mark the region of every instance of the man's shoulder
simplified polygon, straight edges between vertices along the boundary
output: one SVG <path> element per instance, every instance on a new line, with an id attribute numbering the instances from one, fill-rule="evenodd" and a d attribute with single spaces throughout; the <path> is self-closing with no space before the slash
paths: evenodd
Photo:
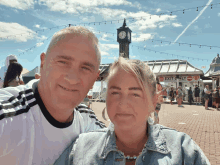
<path id="1" fill-rule="evenodd" d="M 85 105 L 85 104 L 82 103 L 80 104 L 76 107 L 75 108 L 76 111 L 80 113 L 93 114 L 95 115 L 94 111 Z"/>
<path id="2" fill-rule="evenodd" d="M 104 139 L 106 137 L 107 133 L 109 130 L 108 128 L 101 128 L 103 129 L 99 129 L 84 133 L 83 133 L 79 135 L 79 139 L 85 142 L 87 141 L 88 142 L 94 141 L 95 143 L 97 140 L 98 139 Z"/>
<path id="3" fill-rule="evenodd" d="M 27 113 L 31 108 L 37 104 L 36 100 L 34 97 L 34 93 L 32 88 L 28 85 L 19 85 L 21 86 L 13 87 L 9 87 L 0 89 L 0 110 L 4 110 L 2 111 L 0 111 L 0 120 L 6 118 L 21 115 L 19 114 Z"/>

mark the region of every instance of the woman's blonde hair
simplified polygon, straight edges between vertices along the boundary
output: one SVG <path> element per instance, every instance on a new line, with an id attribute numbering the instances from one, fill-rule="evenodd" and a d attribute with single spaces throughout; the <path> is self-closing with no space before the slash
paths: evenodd
<path id="1" fill-rule="evenodd" d="M 153 98 L 156 98 L 153 96 L 156 96 L 156 78 L 154 74 L 150 69 L 148 65 L 143 62 L 139 60 L 131 59 L 126 59 L 122 57 L 118 57 L 120 58 L 114 62 L 110 67 L 108 75 L 106 79 L 107 85 L 109 81 L 109 80 L 116 72 L 119 68 L 124 70 L 129 73 L 134 74 L 138 81 L 145 94 L 147 101 L 148 99 L 148 105 L 149 103 L 151 108 L 149 110 L 150 113 L 154 111 L 155 109 L 155 107 L 153 105 Z"/>

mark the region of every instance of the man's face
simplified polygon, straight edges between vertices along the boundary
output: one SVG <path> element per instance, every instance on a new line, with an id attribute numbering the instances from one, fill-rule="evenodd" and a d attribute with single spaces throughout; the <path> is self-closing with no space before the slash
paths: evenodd
<path id="1" fill-rule="evenodd" d="M 43 85 L 45 97 L 48 98 L 48 102 L 57 108 L 61 107 L 65 109 L 73 108 L 79 104 L 85 97 L 88 92 L 92 87 L 95 81 L 99 75 L 99 65 L 95 50 L 93 46 L 92 41 L 88 41 L 88 39 L 84 37 L 80 36 L 74 36 L 70 33 L 66 38 L 60 41 L 51 49 L 46 58 L 44 53 L 42 53 L 41 58 L 41 80 L 40 80 Z"/>

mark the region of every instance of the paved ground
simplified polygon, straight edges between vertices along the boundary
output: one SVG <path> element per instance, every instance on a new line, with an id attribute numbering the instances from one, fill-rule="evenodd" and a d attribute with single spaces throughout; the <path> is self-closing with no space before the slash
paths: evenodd
<path id="1" fill-rule="evenodd" d="M 161 110 L 159 114 L 160 124 L 168 127 L 173 128 L 179 131 L 184 132 L 191 136 L 197 144 L 198 144 L 210 161 L 212 165 L 220 165 L 220 111 L 210 108 L 212 110 L 205 110 L 204 106 L 190 105 L 184 105 L 184 108 L 177 107 L 177 104 L 171 105 L 166 103 L 162 105 Z M 108 127 L 109 121 L 105 121 L 102 117 L 102 111 L 105 107 L 105 103 L 93 102 L 92 107 L 100 121 L 103 121 Z M 108 118 L 106 112 L 106 116 L 108 120 Z"/>

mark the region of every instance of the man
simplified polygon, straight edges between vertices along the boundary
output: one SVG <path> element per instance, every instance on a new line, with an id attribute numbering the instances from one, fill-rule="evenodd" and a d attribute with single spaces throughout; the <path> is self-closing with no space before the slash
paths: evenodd
<path id="1" fill-rule="evenodd" d="M 99 74 L 100 54 L 98 47 L 98 40 L 92 32 L 85 28 L 81 27 L 69 27 L 58 32 L 54 35 L 46 52 L 41 54 L 40 79 L 32 80 L 25 85 L 21 85 L 17 87 L 0 89 L 0 101 L 1 105 L 0 110 L 0 164 L 15 165 L 15 164 L 24 165 L 31 165 L 52 164 L 72 141 L 76 139 L 80 133 L 86 132 L 105 127 L 96 117 L 93 111 L 84 105 L 79 105 L 83 100 L 88 92 L 92 87 Z"/>
<path id="2" fill-rule="evenodd" d="M 196 85 L 195 84 L 194 95 L 196 103 L 197 104 L 195 105 L 200 104 L 199 102 L 200 96 L 199 98 L 200 92 L 200 90 L 198 86 Z"/>
<path id="3" fill-rule="evenodd" d="M 181 89 L 181 86 L 178 87 L 178 91 L 177 94 L 178 92 L 177 96 L 178 100 L 177 98 L 178 106 L 179 107 L 185 107 L 181 105 L 182 103 L 183 93 Z"/>

